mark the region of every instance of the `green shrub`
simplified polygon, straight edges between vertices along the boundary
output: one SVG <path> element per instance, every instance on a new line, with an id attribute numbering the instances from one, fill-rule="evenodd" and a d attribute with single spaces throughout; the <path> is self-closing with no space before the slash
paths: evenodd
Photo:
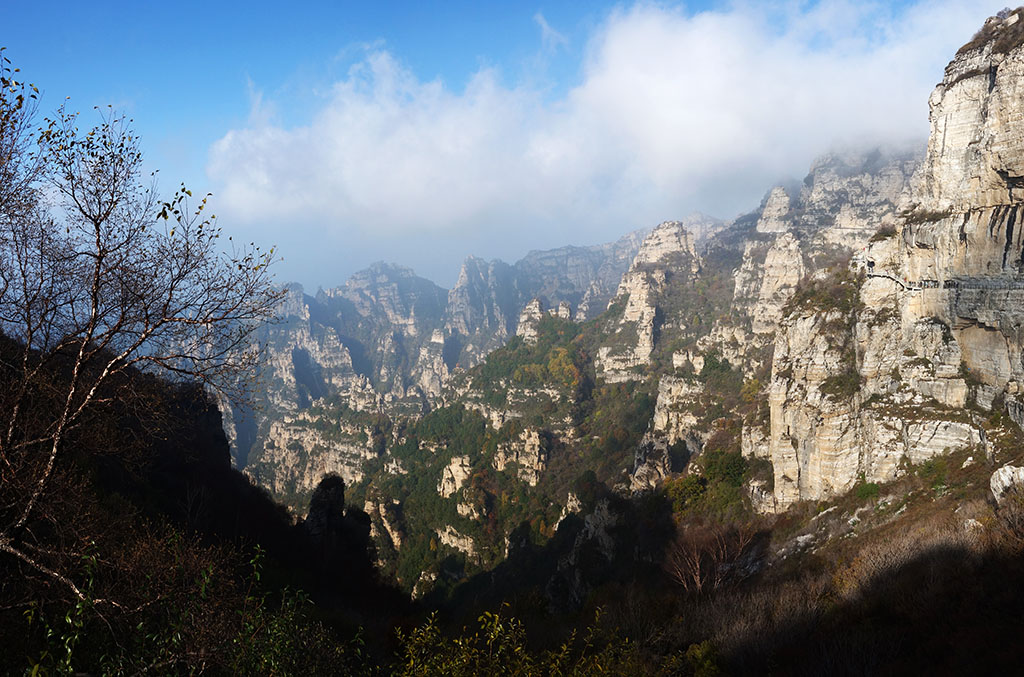
<path id="1" fill-rule="evenodd" d="M 876 483 L 859 483 L 856 488 L 856 495 L 858 499 L 866 501 L 874 501 L 878 497 L 880 489 L 879 485 Z"/>
<path id="2" fill-rule="evenodd" d="M 839 374 L 833 375 L 826 378 L 822 383 L 820 388 L 823 394 L 836 401 L 850 400 L 858 393 L 862 385 L 863 380 L 860 374 L 854 369 L 849 368 Z"/>
<path id="3" fill-rule="evenodd" d="M 707 484 L 707 480 L 703 477 L 695 475 L 686 475 L 677 479 L 671 480 L 665 484 L 666 496 L 671 503 L 673 512 L 680 513 L 698 504 L 705 494 Z"/>
<path id="4" fill-rule="evenodd" d="M 947 484 L 948 463 L 947 458 L 939 456 L 928 460 L 918 466 L 915 473 L 926 482 L 933 489 L 937 489 Z"/>
<path id="5" fill-rule="evenodd" d="M 709 483 L 720 483 L 737 488 L 742 486 L 747 467 L 747 462 L 739 451 L 732 451 L 706 450 L 704 462 L 705 474 Z"/>
<path id="6" fill-rule="evenodd" d="M 823 312 L 837 311 L 849 317 L 861 310 L 860 289 L 863 278 L 856 275 L 847 268 L 841 266 L 836 272 L 822 279 L 814 278 L 806 278 L 798 284 L 793 296 L 784 308 L 786 314 L 799 311 L 814 310 Z"/>
<path id="7" fill-rule="evenodd" d="M 895 236 L 896 234 L 896 230 L 894 226 L 890 225 L 884 225 L 870 238 L 869 242 L 877 242 L 886 240 Z"/>

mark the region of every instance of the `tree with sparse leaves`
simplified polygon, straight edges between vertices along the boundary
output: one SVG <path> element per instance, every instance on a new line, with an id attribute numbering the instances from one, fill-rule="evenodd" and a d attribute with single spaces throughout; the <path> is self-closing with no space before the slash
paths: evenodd
<path id="1" fill-rule="evenodd" d="M 259 356 L 253 332 L 273 315 L 281 296 L 272 283 L 270 269 L 274 256 L 254 246 L 238 247 L 222 238 L 213 216 L 207 216 L 207 197 L 196 201 L 184 186 L 166 201 L 142 181 L 142 154 L 130 120 L 107 109 L 92 129 L 80 129 L 80 116 L 63 107 L 37 127 L 37 89 L 23 82 L 0 50 L 0 553 L 16 559 L 25 575 L 50 579 L 81 600 L 86 596 L 67 562 L 82 538 L 66 536 L 68 525 L 59 523 L 48 505 L 61 499 L 53 485 L 54 475 L 80 427 L 100 408 L 123 406 L 139 376 L 149 373 L 180 381 L 190 381 L 236 401 L 246 400 L 248 375 Z"/>

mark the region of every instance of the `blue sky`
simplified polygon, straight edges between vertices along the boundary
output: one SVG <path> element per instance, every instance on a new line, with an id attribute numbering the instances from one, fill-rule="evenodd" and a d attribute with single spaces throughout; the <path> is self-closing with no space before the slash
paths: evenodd
<path id="1" fill-rule="evenodd" d="M 754 207 L 772 182 L 802 176 L 813 157 L 834 147 L 922 140 L 927 132 L 927 97 L 953 52 L 1000 6 L 963 0 L 923 2 L 784 1 L 773 2 L 627 3 L 416 2 L 196 3 L 12 3 L 2 11 L 0 42 L 22 73 L 44 91 L 43 110 L 52 110 L 67 96 L 76 110 L 111 104 L 135 118 L 149 162 L 167 190 L 182 182 L 214 193 L 214 206 L 227 232 L 277 246 L 284 257 L 278 277 L 331 287 L 374 260 L 394 260 L 450 286 L 465 254 L 514 260 L 531 249 L 595 243 L 699 209 L 727 218 Z"/>

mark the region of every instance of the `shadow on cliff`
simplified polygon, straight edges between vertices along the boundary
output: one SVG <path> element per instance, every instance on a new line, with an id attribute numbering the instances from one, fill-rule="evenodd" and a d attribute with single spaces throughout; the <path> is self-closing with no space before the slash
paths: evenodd
<path id="1" fill-rule="evenodd" d="M 194 632 L 189 641 L 210 641 L 201 650 L 229 654 L 222 637 L 240 637 L 236 626 L 243 613 L 272 613 L 302 589 L 317 603 L 313 613 L 345 637 L 364 626 L 368 648 L 390 641 L 392 620 L 409 611 L 406 595 L 377 578 L 366 515 L 333 501 L 340 493 L 327 486 L 319 495 L 327 529 L 316 530 L 299 521 L 232 467 L 219 411 L 203 389 L 133 372 L 112 381 L 110 391 L 97 392 L 99 402 L 69 434 L 39 507 L 13 543 L 45 558 L 44 568 L 28 566 L 14 557 L 0 556 L 0 635 L 11 640 L 0 658 L 0 672 L 20 671 L 28 657 L 47 655 L 51 634 L 38 618 L 64 618 L 70 591 L 45 570 L 62 572 L 89 587 L 91 597 L 129 601 L 99 608 L 97 614 L 84 616 L 79 655 L 85 665 L 98 664 L 115 649 L 129 656 L 150 637 L 174 636 L 176 622 Z M 0 510 L 8 512 L 24 503 L 24 487 L 6 479 L 0 486 Z M 30 424 L 44 425 L 55 406 L 47 390 L 30 400 Z M 58 364 L 53 378 L 63 378 Z M 144 620 L 149 633 L 139 632 Z M 0 352 L 10 347 L 0 340 Z"/>
<path id="2" fill-rule="evenodd" d="M 603 609 L 601 625 L 648 657 L 652 671 L 664 659 L 703 646 L 723 674 L 832 675 L 1007 674 L 1020 672 L 1020 641 L 1024 634 L 1024 537 L 1006 539 L 998 524 L 972 536 L 959 529 L 917 546 L 915 526 L 883 537 L 865 536 L 851 556 L 808 554 L 764 568 L 771 532 L 760 529 L 749 539 L 751 558 L 759 561 L 749 572 L 698 588 L 684 586 L 669 572 L 673 551 L 685 538 L 694 543 L 693 530 L 676 531 L 669 508 L 657 497 L 621 498 L 603 489 L 590 497 L 583 512 L 566 517 L 549 543 L 534 545 L 526 522 L 510 534 L 507 561 L 448 590 L 441 586 L 423 601 L 443 611 L 452 631 L 472 626 L 481 610 L 499 610 L 524 622 L 532 650 L 555 648 L 575 630 L 579 637 L 594 621 L 596 609 Z"/>
<path id="3" fill-rule="evenodd" d="M 723 667 L 736 674 L 836 675 L 1007 674 L 1020 671 L 1020 641 L 1024 634 L 1024 561 L 1019 554 L 993 549 L 981 552 L 964 547 L 938 547 L 927 550 L 899 566 L 879 573 L 852 590 L 845 590 L 835 574 L 803 575 L 800 579 L 758 585 L 746 590 L 731 591 L 716 599 L 702 600 L 690 610 L 690 621 L 675 629 L 684 644 L 710 635 L 721 652 Z"/>
<path id="4" fill-rule="evenodd" d="M 452 588 L 441 584 L 422 600 L 423 606 L 441 609 L 456 626 L 473 621 L 481 611 L 509 606 L 509 613 L 535 627 L 550 625 L 554 633 L 541 638 L 540 645 L 563 639 L 576 620 L 584 620 L 592 610 L 590 602 L 601 588 L 628 586 L 636 582 L 662 578 L 661 561 L 675 534 L 671 508 L 664 496 L 653 494 L 626 498 L 613 493 L 602 483 L 591 481 L 577 484 L 575 491 L 583 503 L 580 513 L 565 515 L 551 539 L 541 544 L 535 542 L 530 522 L 523 522 L 509 534 L 506 559 L 492 570 L 478 574 Z"/>
<path id="5" fill-rule="evenodd" d="M 340 613 L 352 623 L 371 624 L 383 616 L 404 612 L 408 605 L 403 594 L 377 577 L 368 516 L 359 509 L 344 506 L 344 482 L 337 476 L 327 476 L 311 497 L 310 519 L 297 522 L 285 507 L 275 502 L 266 490 L 253 484 L 249 478 L 231 467 L 229 447 L 221 426 L 221 414 L 204 392 L 191 386 L 169 387 L 154 382 L 161 405 L 152 413 L 125 412 L 116 423 L 121 435 L 130 430 L 138 448 L 127 457 L 123 449 L 93 455 L 97 490 L 126 498 L 150 520 L 169 521 L 186 534 L 195 534 L 208 543 L 226 544 L 246 553 L 258 547 L 266 554 L 266 576 L 271 587 L 289 586 L 307 591 L 329 613 Z"/>

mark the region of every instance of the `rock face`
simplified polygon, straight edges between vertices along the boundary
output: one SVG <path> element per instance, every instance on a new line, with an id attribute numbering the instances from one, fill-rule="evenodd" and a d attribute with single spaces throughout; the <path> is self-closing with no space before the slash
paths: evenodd
<path id="1" fill-rule="evenodd" d="M 538 330 L 540 322 L 547 316 L 557 317 L 563 320 L 571 320 L 571 309 L 567 302 L 560 302 L 557 307 L 545 310 L 544 302 L 540 298 L 535 298 L 524 307 L 519 316 L 516 335 L 523 338 L 527 344 L 535 344 L 538 339 Z"/>
<path id="2" fill-rule="evenodd" d="M 765 255 L 760 286 L 752 315 L 752 331 L 757 334 L 774 333 L 778 328 L 782 319 L 784 307 L 792 297 L 795 288 L 805 275 L 805 269 L 802 251 L 796 238 L 790 232 L 783 232 L 776 239 Z"/>
<path id="3" fill-rule="evenodd" d="M 977 41 L 964 46 L 946 68 L 944 77 L 929 99 L 931 128 L 926 159 L 916 196 L 926 208 L 933 210 L 953 209 L 961 213 L 976 209 L 1017 203 L 1021 198 L 1019 181 L 1024 175 L 1024 133 L 1020 126 L 1023 113 L 1020 104 L 1020 95 L 1024 86 L 1024 55 L 1020 48 L 1020 12 L 1013 12 L 1004 19 L 990 17 Z"/>
<path id="4" fill-rule="evenodd" d="M 680 220 L 661 223 L 644 241 L 629 270 L 622 279 L 612 305 L 621 307 L 621 316 L 615 327 L 611 345 L 604 345 L 599 350 L 595 365 L 601 377 L 612 382 L 643 378 L 643 367 L 649 364 L 661 326 L 662 315 L 659 311 L 659 302 L 670 290 L 671 286 L 691 284 L 700 271 L 700 260 L 695 249 L 695 239 Z"/>
<path id="5" fill-rule="evenodd" d="M 524 341 L 530 344 L 536 343 L 538 337 L 537 328 L 540 321 L 545 316 L 545 312 L 542 303 L 539 299 L 534 299 L 527 304 L 519 315 L 518 324 L 516 335 L 522 337 Z"/>
<path id="6" fill-rule="evenodd" d="M 536 486 L 547 463 L 547 457 L 550 446 L 550 440 L 548 436 L 535 429 L 528 429 L 523 431 L 517 440 L 499 444 L 494 459 L 494 469 L 500 472 L 513 469 L 521 481 L 531 486 Z"/>
<path id="7" fill-rule="evenodd" d="M 931 133 L 925 163 L 917 178 L 914 209 L 909 215 L 901 237 L 901 273 L 911 281 L 935 281 L 939 288 L 925 288 L 910 308 L 916 317 L 937 316 L 950 327 L 969 373 L 997 391 L 1017 392 L 1024 373 L 1019 328 L 1024 321 L 1024 241 L 1021 236 L 1024 171 L 1024 133 L 1020 125 L 1024 112 L 1019 99 L 1024 85 L 1024 52 L 1019 45 L 1019 11 L 1004 19 L 990 18 L 979 40 L 964 47 L 946 69 L 945 76 L 930 98 Z"/>
<path id="8" fill-rule="evenodd" d="M 280 323 L 266 328 L 261 339 L 267 349 L 259 407 L 255 412 L 225 410 L 225 427 L 231 438 L 233 462 L 280 497 L 293 497 L 298 508 L 324 472 L 337 472 L 349 483 L 361 480 L 363 462 L 378 455 L 368 435 L 352 429 L 328 439 L 314 429 L 319 414 L 306 411 L 317 403 L 330 402 L 332 415 L 348 416 L 347 412 L 418 414 L 441 401 L 453 374 L 476 364 L 517 333 L 522 318 L 526 334 L 541 315 L 530 312 L 550 305 L 552 316 L 585 318 L 602 311 L 639 248 L 643 233 L 637 231 L 609 244 L 531 253 L 514 265 L 471 257 L 465 260 L 456 285 L 449 292 L 401 267 L 380 262 L 354 275 L 343 286 L 308 296 L 299 285 L 288 285 Z"/>
<path id="9" fill-rule="evenodd" d="M 682 378 L 667 375 L 660 377 L 652 424 L 652 432 L 655 437 L 663 439 L 668 446 L 681 441 L 685 443 L 691 454 L 699 453 L 703 440 L 698 428 L 698 420 L 691 407 L 703 391 L 703 387 L 698 380 L 690 378 Z"/>
<path id="10" fill-rule="evenodd" d="M 1024 468 L 1007 465 L 1000 468 L 991 476 L 990 487 L 993 498 L 1000 503 L 1004 500 L 1006 493 L 1012 489 L 1017 488 L 1024 487 Z"/>
<path id="11" fill-rule="evenodd" d="M 441 544 L 459 551 L 472 558 L 476 553 L 476 549 L 472 538 L 461 534 L 454 528 L 449 525 L 438 532 L 438 538 Z"/>
<path id="12" fill-rule="evenodd" d="M 444 322 L 445 329 L 454 335 L 462 337 L 464 342 L 459 359 L 463 364 L 476 363 L 492 350 L 500 346 L 515 333 L 515 324 L 522 306 L 515 283 L 515 269 L 502 261 L 487 262 L 471 256 L 464 262 L 455 286 L 449 293 Z"/>
<path id="13" fill-rule="evenodd" d="M 771 190 L 765 200 L 760 217 L 758 219 L 756 228 L 759 233 L 776 233 L 788 231 L 787 217 L 790 215 L 791 207 L 790 197 L 784 187 L 778 186 Z"/>
<path id="14" fill-rule="evenodd" d="M 310 493 L 325 475 L 336 474 L 351 484 L 363 479 L 363 462 L 377 456 L 366 442 L 365 430 L 345 425 L 329 437 L 316 427 L 315 420 L 304 411 L 296 416 L 273 422 L 260 450 L 252 454 L 251 462 L 244 471 L 272 492 L 282 495 Z"/>
<path id="15" fill-rule="evenodd" d="M 886 192 L 901 211 L 892 223 L 892 236 L 873 238 L 854 265 L 863 275 L 852 333 L 854 351 L 847 350 L 845 367 L 827 328 L 828 317 L 794 313 L 785 318 L 776 339 L 771 394 L 771 455 L 775 476 L 774 494 L 780 508 L 802 499 L 820 499 L 849 489 L 858 477 L 881 482 L 899 475 L 903 467 L 955 449 L 985 444 L 983 432 L 960 410 L 972 398 L 985 409 L 1001 394 L 1012 411 L 1024 372 L 1021 327 L 1024 323 L 1024 248 L 1019 221 L 1024 177 L 1024 106 L 1020 104 L 1024 77 L 1024 52 L 1021 48 L 1020 12 L 1011 12 L 1005 19 L 991 18 L 977 38 L 958 52 L 929 100 L 931 127 L 927 153 L 907 192 L 895 174 L 876 178 L 874 192 Z M 845 372 L 855 381 L 844 397 L 837 399 L 821 395 L 830 374 Z M 964 373 L 983 384 L 969 389 Z"/>
<path id="16" fill-rule="evenodd" d="M 450 463 L 443 470 L 437 489 L 440 496 L 444 498 L 448 498 L 455 494 L 464 484 L 471 474 L 471 467 L 468 456 L 458 456 L 451 459 Z"/>

